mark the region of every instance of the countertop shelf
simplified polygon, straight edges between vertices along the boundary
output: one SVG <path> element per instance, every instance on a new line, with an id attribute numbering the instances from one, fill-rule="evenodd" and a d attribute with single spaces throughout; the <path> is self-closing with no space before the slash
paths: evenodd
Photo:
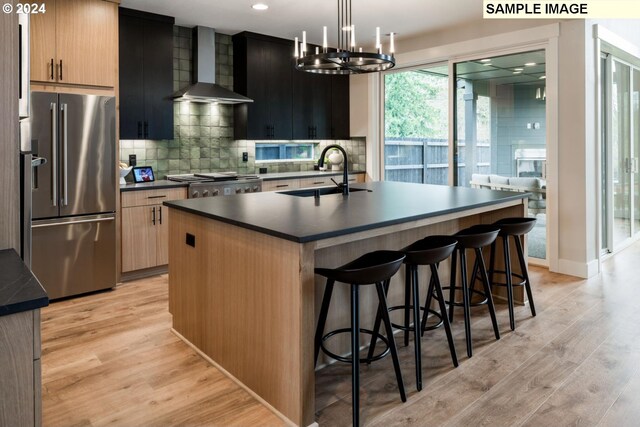
<path id="1" fill-rule="evenodd" d="M 0 250 L 0 316 L 7 315 L 40 308 L 49 305 L 49 300 L 47 294 L 37 279 L 27 267 L 17 253 L 12 249 Z"/>
<path id="2" fill-rule="evenodd" d="M 363 188 L 371 191 L 352 192 L 348 197 L 338 194 L 324 195 L 317 199 L 310 197 L 298 197 L 275 192 L 267 192 L 221 198 L 194 199 L 164 202 L 169 207 L 221 221 L 288 240 L 301 243 L 320 240 L 353 233 L 482 207 L 527 198 L 529 194 L 459 187 L 391 182 L 382 181 L 353 185 L 352 188 Z"/>

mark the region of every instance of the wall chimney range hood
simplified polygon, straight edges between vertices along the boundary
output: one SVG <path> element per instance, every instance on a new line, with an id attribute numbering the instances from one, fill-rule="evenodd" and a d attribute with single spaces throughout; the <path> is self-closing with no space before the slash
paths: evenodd
<path id="1" fill-rule="evenodd" d="M 211 28 L 196 26 L 193 30 L 193 36 L 192 40 L 193 48 L 193 65 L 192 84 L 174 93 L 172 97 L 175 101 L 185 101 L 205 103 L 235 104 L 253 102 L 253 100 L 244 96 L 227 89 L 215 83 L 215 30 Z"/>

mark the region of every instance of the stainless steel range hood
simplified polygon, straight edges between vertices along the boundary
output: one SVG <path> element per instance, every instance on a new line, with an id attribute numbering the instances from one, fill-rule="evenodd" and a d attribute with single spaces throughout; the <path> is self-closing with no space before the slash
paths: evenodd
<path id="1" fill-rule="evenodd" d="M 244 96 L 227 89 L 215 83 L 215 30 L 211 28 L 196 26 L 193 30 L 193 67 L 192 84 L 184 88 L 173 94 L 174 101 L 186 101 L 204 103 L 235 104 L 253 102 L 253 100 Z"/>

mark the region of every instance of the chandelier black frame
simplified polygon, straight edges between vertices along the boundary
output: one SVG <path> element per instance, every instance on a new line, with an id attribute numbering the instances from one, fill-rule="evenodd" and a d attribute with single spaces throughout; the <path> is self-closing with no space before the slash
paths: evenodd
<path id="1" fill-rule="evenodd" d="M 309 53 L 306 41 L 306 32 L 303 32 L 302 43 L 299 44 L 297 36 L 295 40 L 295 51 L 296 63 L 295 68 L 300 71 L 323 74 L 358 74 L 384 71 L 395 67 L 394 48 L 394 33 L 390 33 L 390 48 L 388 54 L 383 53 L 380 38 L 380 28 L 376 29 L 376 52 L 363 52 L 361 48 L 356 51 L 355 34 L 355 27 L 352 22 L 352 15 L 351 0 L 338 0 L 338 50 L 329 49 L 327 43 L 327 27 L 324 28 L 322 52 L 317 46 L 314 53 Z"/>

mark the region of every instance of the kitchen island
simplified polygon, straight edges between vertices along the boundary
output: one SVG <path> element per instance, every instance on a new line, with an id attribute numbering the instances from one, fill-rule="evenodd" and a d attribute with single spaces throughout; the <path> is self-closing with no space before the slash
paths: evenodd
<path id="1" fill-rule="evenodd" d="M 508 216 L 525 216 L 527 194 L 442 186 L 386 182 L 357 184 L 348 198 L 338 193 L 316 198 L 270 192 L 220 198 L 182 200 L 164 203 L 171 208 L 169 230 L 169 309 L 173 317 L 173 330 L 202 355 L 235 379 L 284 418 L 299 426 L 314 423 L 314 382 L 313 337 L 324 285 L 323 279 L 314 275 L 314 267 L 336 267 L 374 249 L 399 249 L 426 235 L 451 234 L 472 224 L 489 223 Z M 330 330 L 349 325 L 348 286 L 336 286 L 326 328 Z M 375 316 L 375 290 L 363 289 L 361 293 L 362 327 L 369 327 Z M 389 301 L 399 300 L 403 292 L 402 274 L 397 274 L 391 282 Z M 349 339 L 345 336 L 334 343 L 338 353 L 347 353 Z M 429 275 L 421 272 L 421 291 L 424 296 Z M 443 280 L 448 279 L 447 268 L 444 264 L 440 268 Z"/>

